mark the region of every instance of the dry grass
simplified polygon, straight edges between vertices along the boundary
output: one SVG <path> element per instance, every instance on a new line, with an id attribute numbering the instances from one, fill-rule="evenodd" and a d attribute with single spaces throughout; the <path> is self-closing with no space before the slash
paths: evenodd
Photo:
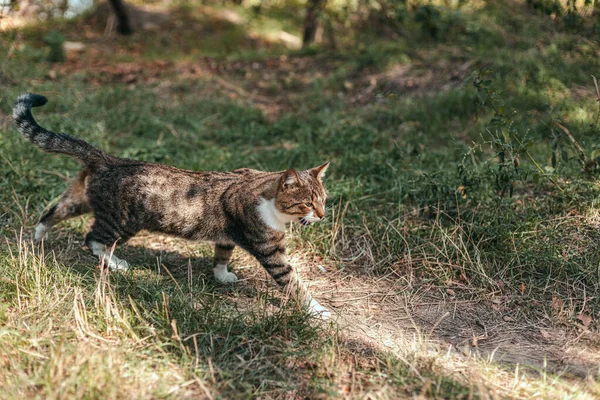
<path id="1" fill-rule="evenodd" d="M 231 321 L 226 309 L 243 319 L 278 316 L 292 335 L 295 329 L 288 313 L 302 319 L 302 310 L 287 307 L 280 311 L 281 300 L 274 285 L 249 255 L 236 251 L 232 266 L 242 279 L 235 287 L 220 287 L 212 283 L 208 271 L 210 247 L 153 234 L 138 235 L 120 252 L 138 268 L 132 275 L 121 276 L 93 267 L 92 257 L 84 255 L 82 264 L 66 269 L 53 252 L 77 241 L 66 228 L 55 233 L 60 239 L 45 246 L 46 252 L 29 241 L 26 233 L 7 240 L 5 249 L 11 257 L 5 261 L 2 281 L 4 297 L 12 293 L 8 308 L 4 308 L 0 357 L 4 371 L 2 387 L 8 398 L 38 395 L 50 398 L 108 397 L 112 398 L 197 397 L 215 398 L 228 393 L 228 373 L 211 363 L 211 357 L 198 348 L 197 336 L 171 314 L 172 303 L 215 313 L 220 322 Z M 471 288 L 458 282 L 442 285 L 421 285 L 412 274 L 391 272 L 385 276 L 366 274 L 352 265 L 339 270 L 332 259 L 315 258 L 309 244 L 295 240 L 292 262 L 310 283 L 315 296 L 334 311 L 334 322 L 323 325 L 315 321 L 302 322 L 317 328 L 323 348 L 317 354 L 308 355 L 300 337 L 296 338 L 301 354 L 285 360 L 299 382 L 288 395 L 315 394 L 315 380 L 327 379 L 328 394 L 338 393 L 353 398 L 394 398 L 401 393 L 420 392 L 429 397 L 464 396 L 470 393 L 483 398 L 572 397 L 593 399 L 600 392 L 592 378 L 600 359 L 600 353 L 588 339 L 592 333 L 585 329 L 579 334 L 528 312 L 529 321 L 514 317 L 513 297 Z M 461 251 L 459 228 L 443 235 L 447 241 L 435 262 L 448 265 L 444 251 Z M 270 357 L 257 348 L 253 358 L 240 357 L 238 368 L 247 369 L 256 364 L 270 363 Z M 158 293 L 148 302 L 139 297 L 148 280 L 159 283 Z M 261 374 L 259 378 L 269 389 L 263 395 L 285 398 L 275 382 Z M 81 260 L 79 247 L 61 253 L 62 260 Z M 339 222 L 331 236 L 342 242 L 348 242 Z M 363 254 L 373 253 L 373 249 L 361 248 Z M 299 230 L 292 229 L 292 237 L 298 238 Z M 462 268 L 477 268 L 469 261 Z M 411 262 L 424 262 L 416 256 Z"/>
<path id="2" fill-rule="evenodd" d="M 170 21 L 160 20 L 162 30 L 150 29 L 118 44 L 104 31 L 106 20 L 84 19 L 84 35 L 72 23 L 64 26 L 66 37 L 86 41 L 86 53 L 59 66 L 37 67 L 43 56 L 43 25 L 6 38 L 11 56 L 0 63 L 0 175 L 0 235 L 0 398 L 375 398 L 598 398 L 599 299 L 597 184 L 582 174 L 570 148 L 554 176 L 566 193 L 524 174 L 512 199 L 500 199 L 493 183 L 497 165 L 491 150 L 472 151 L 472 173 L 481 186 L 465 188 L 455 169 L 458 161 L 485 129 L 486 115 L 474 105 L 474 94 L 461 87 L 469 69 L 484 60 L 496 68 L 509 106 L 538 117 L 551 86 L 564 99 L 542 118 L 560 118 L 590 154 L 595 140 L 587 122 L 575 123 L 594 99 L 567 95 L 582 85 L 576 72 L 598 66 L 576 36 L 561 33 L 559 44 L 565 64 L 556 60 L 543 20 L 532 18 L 529 26 L 545 35 L 539 44 L 523 33 L 498 32 L 514 46 L 485 47 L 468 35 L 442 45 L 427 42 L 413 51 L 403 39 L 333 55 L 242 53 L 274 49 L 269 41 L 245 33 L 242 25 L 182 15 L 180 9 Z M 17 136 L 10 120 L 10 103 L 17 93 L 35 89 L 50 95 L 51 103 L 38 112 L 43 125 L 73 133 L 116 154 L 195 169 L 232 169 L 242 166 L 274 170 L 293 165 L 305 167 L 332 159 L 330 219 L 307 230 L 290 227 L 290 259 L 311 286 L 316 298 L 335 313 L 330 323 L 313 320 L 295 304 L 288 303 L 252 257 L 236 249 L 232 266 L 241 279 L 236 285 L 218 285 L 210 275 L 211 246 L 143 232 L 118 251 L 135 269 L 125 274 L 108 274 L 80 245 L 91 219 L 77 218 L 57 227 L 43 247 L 31 242 L 30 232 L 44 210 L 54 203 L 76 167 L 66 159 L 41 154 Z M 531 152 L 539 161 L 549 159 L 551 144 L 540 121 L 516 120 L 518 129 L 533 130 Z M 191 26 L 183 38 L 173 26 L 179 20 Z M 225 46 L 233 46 L 229 60 L 213 56 Z M 205 34 L 202 44 L 191 39 Z M 169 43 L 181 43 L 181 53 Z"/>

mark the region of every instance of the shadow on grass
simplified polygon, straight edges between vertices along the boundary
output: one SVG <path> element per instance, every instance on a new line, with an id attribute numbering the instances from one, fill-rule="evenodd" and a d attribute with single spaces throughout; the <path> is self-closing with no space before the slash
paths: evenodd
<path id="1" fill-rule="evenodd" d="M 177 251 L 155 251 L 147 247 L 134 245 L 119 249 L 119 254 L 136 266 L 131 272 L 103 274 L 95 266 L 95 257 L 86 255 L 70 270 L 85 277 L 80 281 L 91 302 L 100 292 L 113 292 L 123 310 L 137 316 L 131 326 L 139 337 L 152 337 L 161 350 L 169 353 L 193 376 L 208 381 L 217 394 L 239 398 L 262 396 L 278 397 L 298 397 L 333 396 L 345 393 L 357 395 L 382 391 L 391 396 L 398 393 L 434 395 L 442 392 L 446 398 L 468 397 L 472 388 L 445 374 L 431 369 L 430 362 L 416 355 L 414 359 L 401 359 L 357 338 L 348 339 L 341 336 L 337 326 L 316 320 L 291 302 L 281 304 L 279 294 L 244 284 L 222 286 L 214 282 L 210 268 L 213 259 L 202 255 L 189 257 Z M 81 250 L 70 247 L 71 240 L 60 239 L 50 245 L 57 253 L 79 258 Z M 170 270 L 154 268 L 156 257 Z M 49 257 L 51 252 L 49 247 L 45 252 Z"/>

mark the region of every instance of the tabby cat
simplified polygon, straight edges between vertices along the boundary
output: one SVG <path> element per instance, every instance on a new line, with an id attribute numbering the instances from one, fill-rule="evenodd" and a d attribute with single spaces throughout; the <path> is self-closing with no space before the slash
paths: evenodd
<path id="1" fill-rule="evenodd" d="M 326 193 L 322 180 L 329 163 L 304 171 L 289 170 L 277 172 L 263 172 L 245 168 L 227 172 L 195 172 L 158 164 L 114 157 L 80 139 L 61 133 L 54 133 L 39 126 L 32 116 L 31 108 L 44 105 L 48 99 L 38 94 L 24 94 L 19 97 L 14 105 L 13 116 L 22 135 L 45 151 L 70 155 L 84 163 L 84 167 L 62 196 L 58 204 L 43 216 L 35 231 L 35 240 L 41 240 L 53 225 L 66 219 L 90 212 L 94 214 L 95 220 L 84 241 L 91 252 L 105 261 L 112 270 L 125 270 L 129 268 L 128 263 L 112 254 L 111 248 L 116 244 L 122 244 L 142 229 L 169 234 L 192 240 L 215 241 L 214 277 L 221 282 L 234 282 L 238 278 L 226 268 L 236 244 L 255 257 L 283 290 L 308 307 L 310 312 L 328 319 L 330 312 L 314 300 L 286 258 L 285 223 L 295 221 L 306 226 L 324 218 Z"/>

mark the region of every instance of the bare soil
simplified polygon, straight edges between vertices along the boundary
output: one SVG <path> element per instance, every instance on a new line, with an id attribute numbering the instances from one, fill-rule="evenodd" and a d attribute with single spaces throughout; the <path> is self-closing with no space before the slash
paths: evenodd
<path id="1" fill-rule="evenodd" d="M 586 377 L 597 372 L 600 361 L 600 348 L 597 334 L 592 333 L 582 324 L 577 327 L 554 323 L 549 316 L 535 312 L 520 312 L 530 306 L 525 299 L 521 301 L 500 296 L 473 293 L 460 285 L 441 287 L 430 286 L 422 287 L 412 286 L 406 278 L 393 273 L 386 276 L 369 276 L 352 268 L 337 269 L 333 264 L 319 258 L 306 259 L 311 256 L 305 252 L 291 253 L 291 260 L 304 279 L 309 283 L 314 296 L 334 313 L 333 322 L 340 329 L 345 345 L 351 350 L 368 357 L 371 353 L 389 352 L 403 359 L 412 350 L 422 350 L 434 354 L 445 354 L 461 363 L 492 361 L 511 371 L 517 368 L 533 376 L 547 372 L 562 375 L 563 379 Z M 195 273 L 206 274 L 206 279 L 211 279 L 211 247 L 203 244 L 198 251 L 198 244 L 155 234 L 145 234 L 133 238 L 123 250 L 123 255 L 146 264 L 161 253 L 161 259 L 175 277 L 188 275 L 188 265 L 192 263 Z M 275 285 L 254 259 L 243 251 L 235 249 L 232 268 L 240 280 L 229 294 L 242 308 L 255 306 L 255 294 L 266 290 L 277 292 Z M 199 252 L 207 257 L 198 258 Z"/>

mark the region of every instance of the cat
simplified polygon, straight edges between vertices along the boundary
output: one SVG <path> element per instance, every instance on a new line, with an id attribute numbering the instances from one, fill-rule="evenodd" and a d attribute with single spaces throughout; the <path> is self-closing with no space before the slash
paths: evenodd
<path id="1" fill-rule="evenodd" d="M 19 96 L 13 108 L 13 117 L 21 134 L 44 151 L 66 154 L 82 162 L 85 166 L 63 194 L 59 202 L 42 217 L 35 230 L 35 240 L 41 240 L 52 226 L 63 220 L 91 212 L 95 219 L 90 231 L 84 239 L 88 249 L 114 270 L 128 270 L 129 264 L 113 254 L 114 245 L 124 243 L 141 230 L 165 233 L 187 239 L 215 242 L 214 275 L 219 282 L 236 282 L 236 274 L 227 270 L 234 246 L 238 246 L 254 256 L 285 293 L 295 298 L 312 313 L 326 320 L 332 314 L 314 299 L 286 258 L 285 223 L 297 221 L 305 227 L 325 217 L 326 192 L 322 181 L 330 162 L 311 169 L 300 171 L 292 169 L 276 172 L 266 172 L 245 168 L 227 172 L 205 172 L 184 170 L 160 164 L 127 159 L 112 156 L 82 140 L 63 133 L 54 133 L 39 126 L 33 117 L 31 109 L 46 104 L 47 100 L 44 96 L 29 93 Z"/>

